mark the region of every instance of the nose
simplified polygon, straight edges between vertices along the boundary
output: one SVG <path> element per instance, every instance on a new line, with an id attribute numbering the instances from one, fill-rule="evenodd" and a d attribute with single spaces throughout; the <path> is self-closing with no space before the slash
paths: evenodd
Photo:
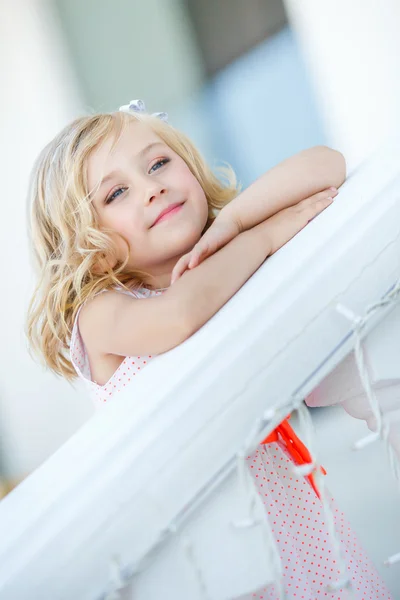
<path id="1" fill-rule="evenodd" d="M 153 180 L 149 183 L 145 199 L 146 205 L 150 205 L 153 201 L 158 199 L 167 193 L 167 189 L 161 183 Z"/>

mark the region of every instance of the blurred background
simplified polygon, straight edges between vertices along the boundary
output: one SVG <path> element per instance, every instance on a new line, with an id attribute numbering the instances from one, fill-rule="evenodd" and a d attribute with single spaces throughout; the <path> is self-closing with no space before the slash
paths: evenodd
<path id="1" fill-rule="evenodd" d="M 80 386 L 71 386 L 49 374 L 29 357 L 23 331 L 24 317 L 33 282 L 26 230 L 26 196 L 31 167 L 40 149 L 71 119 L 84 113 L 113 110 L 135 98 L 144 98 L 149 111 L 168 111 L 171 123 L 187 132 L 213 166 L 224 160 L 232 164 L 244 186 L 282 159 L 306 147 L 325 143 L 344 152 L 350 171 L 400 131 L 400 77 L 398 73 L 400 4 L 397 0 L 209 0 L 0 0 L 0 150 L 2 181 L 2 211 L 0 245 L 3 272 L 0 317 L 2 341 L 0 367 L 0 480 L 4 488 L 2 494 L 44 461 L 92 415 L 92 408 Z M 323 460 L 330 465 L 341 502 L 348 505 L 355 519 L 361 518 L 347 485 L 354 479 L 354 466 L 341 451 L 340 473 L 335 439 L 339 426 L 343 440 L 355 425 L 348 416 L 343 422 L 334 409 L 324 418 L 318 413 L 320 432 L 326 426 L 331 438 L 321 435 Z M 383 493 L 379 496 L 361 462 L 357 467 L 357 479 L 364 482 L 372 501 L 364 507 L 360 528 L 377 507 L 391 515 L 394 490 L 383 475 Z M 394 537 L 389 521 L 365 538 L 370 551 Z M 381 477 L 381 456 L 375 453 L 376 468 Z"/>

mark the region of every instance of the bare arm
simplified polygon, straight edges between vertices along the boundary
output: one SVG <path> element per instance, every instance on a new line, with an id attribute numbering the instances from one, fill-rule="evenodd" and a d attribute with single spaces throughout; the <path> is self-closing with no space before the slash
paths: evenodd
<path id="1" fill-rule="evenodd" d="M 221 210 L 214 222 L 191 251 L 179 260 L 173 271 L 172 282 L 178 279 L 187 268 L 192 269 L 208 256 L 214 253 L 240 233 L 253 227 L 267 219 L 281 210 L 295 205 L 301 201 L 325 190 L 328 196 L 336 197 L 338 187 L 344 182 L 346 174 L 345 161 L 341 153 L 324 146 L 318 146 L 298 153 L 269 170 Z"/>
<path id="2" fill-rule="evenodd" d="M 239 235 L 193 270 L 187 272 L 161 296 L 138 300 L 116 292 L 109 292 L 96 297 L 81 310 L 79 325 L 83 340 L 92 356 L 112 354 L 122 356 L 159 354 L 177 346 L 201 327 L 235 294 L 264 261 L 267 256 L 273 253 L 295 235 L 313 218 L 332 202 L 324 196 L 317 196 L 282 211 L 263 223 Z"/>
<path id="3" fill-rule="evenodd" d="M 268 171 L 258 179 L 222 209 L 216 221 L 228 218 L 238 223 L 239 231 L 244 231 L 260 223 L 281 210 L 294 205 L 307 198 L 330 187 L 337 188 L 344 182 L 346 174 L 345 160 L 341 153 L 324 146 L 318 146 L 303 151 L 287 159 Z"/>
<path id="4" fill-rule="evenodd" d="M 88 349 L 100 349 L 101 352 L 125 356 L 136 355 L 149 355 L 162 353 L 178 345 L 191 335 L 214 315 L 245 282 L 262 263 L 268 254 L 268 245 L 266 236 L 262 237 L 261 226 L 234 238 L 234 240 L 201 264 L 198 269 L 188 272 L 162 295 L 138 300 L 118 292 L 109 292 L 98 296 L 89 304 L 82 309 L 79 323 L 81 334 Z"/>

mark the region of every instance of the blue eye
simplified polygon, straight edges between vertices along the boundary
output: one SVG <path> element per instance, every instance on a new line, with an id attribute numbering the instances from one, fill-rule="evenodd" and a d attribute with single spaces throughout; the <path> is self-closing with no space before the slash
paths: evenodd
<path id="1" fill-rule="evenodd" d="M 169 162 L 169 159 L 165 158 L 158 161 L 150 168 L 149 172 L 150 174 L 158 170 L 163 166 Z"/>
<path id="2" fill-rule="evenodd" d="M 127 188 L 121 187 L 120 187 L 115 190 L 106 198 L 105 203 L 108 204 L 109 204 L 124 192 Z"/>

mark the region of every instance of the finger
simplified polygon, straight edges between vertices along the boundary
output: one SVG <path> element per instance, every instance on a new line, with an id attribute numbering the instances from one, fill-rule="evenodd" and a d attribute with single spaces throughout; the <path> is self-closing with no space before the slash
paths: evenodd
<path id="1" fill-rule="evenodd" d="M 323 200 L 327 198 L 334 198 L 337 196 L 338 192 L 335 188 L 329 188 L 325 190 L 324 190 L 313 195 L 300 202 L 298 206 L 299 206 L 300 210 L 303 206 L 311 205 L 320 200 Z"/>
<path id="2" fill-rule="evenodd" d="M 312 220 L 322 212 L 330 205 L 333 203 L 333 199 L 330 195 L 326 197 L 322 197 L 317 200 L 309 207 L 309 211 L 307 211 L 307 222 L 310 222 Z"/>
<path id="3" fill-rule="evenodd" d="M 190 258 L 190 254 L 186 254 L 177 262 L 172 272 L 171 277 L 171 285 L 177 281 L 183 274 L 188 268 L 188 266 Z"/>
<path id="4" fill-rule="evenodd" d="M 338 195 L 339 192 L 338 192 L 337 188 L 333 187 L 331 187 L 318 193 L 315 196 L 316 199 L 321 199 L 329 197 L 334 198 Z"/>
<path id="5" fill-rule="evenodd" d="M 178 275 L 181 276 L 188 268 L 188 266 L 190 258 L 190 253 L 188 253 L 188 254 L 181 258 L 179 270 Z"/>
<path id="6" fill-rule="evenodd" d="M 175 267 L 172 273 L 171 278 L 171 285 L 173 285 L 183 274 L 186 270 L 187 269 L 187 265 L 185 263 L 181 262 L 180 264 Z"/>
<path id="7" fill-rule="evenodd" d="M 315 204 L 316 211 L 317 210 L 322 210 L 331 204 L 332 204 L 333 200 L 333 197 L 331 196 L 325 196 L 327 197 L 322 197 L 317 200 Z"/>
<path id="8" fill-rule="evenodd" d="M 209 250 L 209 245 L 206 243 L 196 244 L 191 253 L 190 259 L 188 264 L 188 268 L 191 269 L 197 266 L 208 256 Z"/>

